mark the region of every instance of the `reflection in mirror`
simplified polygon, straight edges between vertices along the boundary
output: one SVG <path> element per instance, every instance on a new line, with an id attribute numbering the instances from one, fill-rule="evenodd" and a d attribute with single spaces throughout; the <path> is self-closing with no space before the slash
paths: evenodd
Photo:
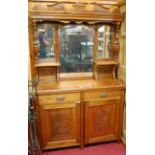
<path id="1" fill-rule="evenodd" d="M 93 38 L 94 32 L 92 28 L 88 26 L 80 25 L 68 25 L 66 26 L 61 28 L 59 32 L 60 44 L 60 59 L 61 69 L 60 67 L 61 73 L 80 72 L 92 72 L 93 56 Z"/>
<path id="2" fill-rule="evenodd" d="M 43 23 L 45 24 L 38 24 L 37 27 L 37 40 L 39 44 L 39 48 L 38 57 L 40 60 L 50 59 L 50 60 L 55 58 L 54 45 L 54 25 L 52 24 L 47 24 Z"/>
<path id="3" fill-rule="evenodd" d="M 111 34 L 111 27 L 107 25 L 105 25 L 98 28 L 98 45 L 97 54 L 97 58 L 101 59 L 106 58 L 110 58 L 111 56 L 111 54 L 109 50 L 108 46 L 111 42 L 112 41 Z"/>

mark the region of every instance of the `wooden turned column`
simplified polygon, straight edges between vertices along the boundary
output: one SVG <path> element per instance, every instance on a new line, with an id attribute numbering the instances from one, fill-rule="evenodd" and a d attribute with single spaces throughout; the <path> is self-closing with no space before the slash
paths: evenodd
<path id="1" fill-rule="evenodd" d="M 40 49 L 39 44 L 37 40 L 37 28 L 36 23 L 37 22 L 33 21 L 33 50 L 35 58 L 36 59 L 38 59 L 39 47 Z"/>
<path id="2" fill-rule="evenodd" d="M 36 40 L 37 37 L 37 29 L 36 22 L 37 21 L 33 20 L 33 37 L 34 43 L 37 39 Z"/>
<path id="3" fill-rule="evenodd" d="M 94 42 L 93 55 L 94 59 L 93 68 L 93 76 L 95 80 L 96 78 L 96 66 L 95 64 L 97 57 L 96 58 L 97 52 L 98 48 L 97 50 L 98 42 L 98 28 L 96 24 L 94 27 Z"/>
<path id="4" fill-rule="evenodd" d="M 37 28 L 36 21 L 34 20 L 32 21 L 33 27 L 33 48 L 34 58 L 34 62 L 35 64 L 37 59 L 38 61 L 38 55 L 40 47 L 38 42 L 37 39 Z M 35 72 L 36 78 L 39 82 L 39 69 L 36 69 L 35 67 Z"/>
<path id="5" fill-rule="evenodd" d="M 117 22 L 116 26 L 115 27 L 115 31 L 113 45 L 113 49 L 112 47 L 113 51 L 112 51 L 114 55 L 114 59 L 117 60 L 118 60 L 118 55 L 120 46 L 119 45 L 119 32 L 120 22 Z"/>
<path id="6" fill-rule="evenodd" d="M 56 24 L 55 27 L 55 56 L 56 62 L 59 62 L 59 25 Z"/>
<path id="7" fill-rule="evenodd" d="M 35 67 L 35 60 L 34 62 L 35 58 L 34 60 L 35 56 L 33 44 L 34 40 L 34 24 L 31 18 L 29 16 L 28 21 L 28 26 L 29 40 L 29 47 L 30 57 L 31 71 L 32 79 L 35 80 L 36 73 L 35 69 L 34 65 Z"/>

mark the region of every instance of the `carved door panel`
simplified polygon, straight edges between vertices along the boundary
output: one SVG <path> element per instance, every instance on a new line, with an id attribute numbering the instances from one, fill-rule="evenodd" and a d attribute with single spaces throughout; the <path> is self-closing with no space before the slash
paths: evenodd
<path id="1" fill-rule="evenodd" d="M 41 126 L 42 138 L 43 144 L 42 142 L 43 149 L 61 147 L 70 146 L 79 145 L 80 142 L 79 137 L 80 137 L 79 128 L 80 120 L 78 116 L 80 116 L 79 113 L 79 104 L 73 103 L 69 103 L 71 104 L 63 104 L 62 106 L 58 105 L 59 106 L 47 105 L 42 105 L 40 108 L 41 122 Z"/>
<path id="2" fill-rule="evenodd" d="M 85 108 L 85 144 L 97 142 L 112 140 L 117 139 L 118 121 L 118 112 L 119 100 L 107 100 L 101 101 L 101 100 L 99 101 L 93 101 L 86 103 Z"/>

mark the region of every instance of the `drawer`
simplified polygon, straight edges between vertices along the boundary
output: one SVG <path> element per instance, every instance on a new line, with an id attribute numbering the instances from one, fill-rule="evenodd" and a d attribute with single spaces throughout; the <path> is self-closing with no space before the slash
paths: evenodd
<path id="1" fill-rule="evenodd" d="M 80 101 L 80 93 L 66 93 L 68 94 L 64 93 L 62 93 L 60 94 L 46 95 L 38 96 L 39 105 L 40 104 L 48 104 L 55 103 L 53 104 L 57 103 L 61 103 L 72 102 L 76 102 Z"/>
<path id="2" fill-rule="evenodd" d="M 116 90 L 118 91 L 112 90 L 114 91 L 110 90 L 106 91 L 108 90 L 99 90 L 101 91 L 97 91 L 85 92 L 84 95 L 84 99 L 85 101 L 94 100 L 98 100 L 108 98 L 120 98 L 121 94 L 121 91 Z"/>

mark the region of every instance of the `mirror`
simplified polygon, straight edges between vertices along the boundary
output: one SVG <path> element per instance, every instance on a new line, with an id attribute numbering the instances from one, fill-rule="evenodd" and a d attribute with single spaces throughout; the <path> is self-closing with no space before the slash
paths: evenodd
<path id="1" fill-rule="evenodd" d="M 83 25 L 74 25 L 70 24 L 61 28 L 59 32 L 60 44 L 60 62 L 61 66 L 60 71 L 61 73 L 80 72 L 92 72 L 93 58 L 94 31 L 92 27 Z"/>
<path id="2" fill-rule="evenodd" d="M 110 58 L 112 57 L 109 45 L 111 44 L 112 40 L 112 27 L 108 25 L 103 25 L 105 26 L 99 26 L 98 29 L 98 42 L 97 51 L 97 55 L 96 55 L 98 59 Z"/>
<path id="3" fill-rule="evenodd" d="M 37 41 L 39 46 L 38 53 L 38 58 L 41 59 L 50 59 L 50 60 L 55 58 L 54 44 L 55 44 L 54 38 L 55 34 L 54 29 L 55 31 L 54 26 L 53 24 L 41 23 L 43 24 L 38 24 L 37 27 Z"/>

